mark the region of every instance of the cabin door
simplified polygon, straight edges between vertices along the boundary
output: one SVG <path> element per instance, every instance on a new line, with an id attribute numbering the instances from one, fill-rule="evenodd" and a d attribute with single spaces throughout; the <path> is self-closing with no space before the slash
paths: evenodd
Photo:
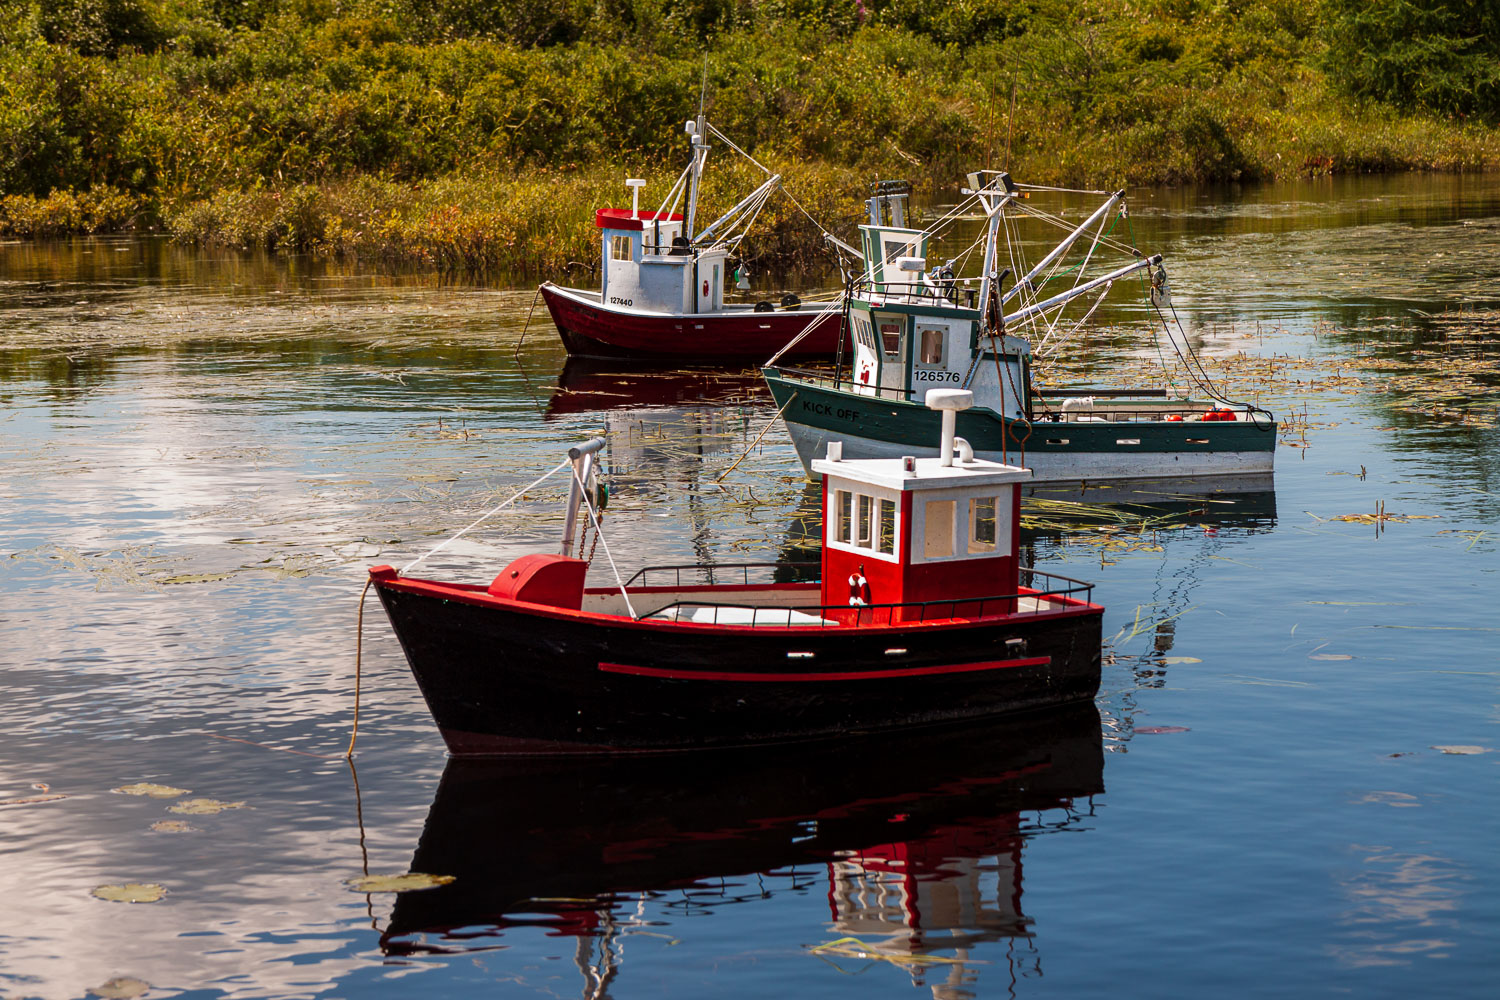
<path id="1" fill-rule="evenodd" d="M 902 398 L 907 387 L 906 380 L 909 353 L 908 332 L 910 324 L 907 316 L 898 314 L 873 313 L 875 341 L 879 351 L 879 366 L 877 384 L 884 390 L 881 394 Z"/>
<path id="2" fill-rule="evenodd" d="M 875 395 L 879 384 L 880 352 L 869 316 L 862 312 L 851 309 L 850 318 L 852 331 L 853 357 L 850 374 L 853 390 L 860 395 Z"/>

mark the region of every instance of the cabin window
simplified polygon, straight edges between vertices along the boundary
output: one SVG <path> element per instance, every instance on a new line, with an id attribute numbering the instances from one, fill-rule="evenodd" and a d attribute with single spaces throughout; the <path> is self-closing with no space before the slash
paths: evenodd
<path id="1" fill-rule="evenodd" d="M 880 325 L 882 349 L 886 360 L 900 360 L 900 345 L 902 328 L 903 324 L 899 322 L 882 322 Z"/>
<path id="2" fill-rule="evenodd" d="M 828 536 L 830 542 L 892 556 L 896 554 L 897 534 L 897 506 L 896 501 L 845 490 L 835 490 Z"/>
<path id="3" fill-rule="evenodd" d="M 949 557 L 953 555 L 954 545 L 954 521 L 956 510 L 956 501 L 952 500 L 927 501 L 925 509 L 924 544 L 924 557 L 932 559 Z"/>
<path id="4" fill-rule="evenodd" d="M 873 497 L 861 494 L 857 498 L 857 517 L 856 526 L 857 530 L 854 542 L 856 546 L 868 548 L 872 547 Z"/>
<path id="5" fill-rule="evenodd" d="M 853 322 L 855 340 L 873 353 L 876 349 L 869 321 L 863 317 L 855 316 Z"/>
<path id="6" fill-rule="evenodd" d="M 895 502 L 889 499 L 879 499 L 879 523 L 878 552 L 894 555 L 895 551 L 896 521 Z"/>
<path id="7" fill-rule="evenodd" d="M 916 242 L 900 242 L 894 239 L 886 238 L 883 245 L 886 263 L 894 263 L 899 257 L 911 257 L 916 256 Z"/>
<path id="8" fill-rule="evenodd" d="M 944 347 L 945 331 L 941 329 L 920 329 L 918 332 L 919 348 L 918 364 L 926 366 L 941 367 L 944 363 Z"/>
<path id="9" fill-rule="evenodd" d="M 627 235 L 616 235 L 611 237 L 611 258 L 617 260 L 632 260 L 631 236 Z"/>
<path id="10" fill-rule="evenodd" d="M 969 553 L 985 553 L 995 551 L 997 535 L 998 498 L 993 497 L 974 498 L 970 500 L 970 536 L 968 548 Z"/>

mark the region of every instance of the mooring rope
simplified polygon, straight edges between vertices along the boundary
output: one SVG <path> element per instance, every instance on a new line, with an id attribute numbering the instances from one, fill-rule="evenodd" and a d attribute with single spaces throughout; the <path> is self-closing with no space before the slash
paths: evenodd
<path id="1" fill-rule="evenodd" d="M 719 483 L 742 462 L 761 440 L 769 429 L 799 395 L 800 390 L 796 390 L 792 394 L 751 443 L 735 462 L 714 480 L 715 484 Z"/>
<path id="2" fill-rule="evenodd" d="M 362 667 L 362 629 L 363 609 L 367 593 L 374 579 L 368 576 L 361 593 L 358 607 L 357 624 L 354 709 L 351 739 L 344 755 L 345 760 L 351 760 L 357 738 L 359 719 Z"/>

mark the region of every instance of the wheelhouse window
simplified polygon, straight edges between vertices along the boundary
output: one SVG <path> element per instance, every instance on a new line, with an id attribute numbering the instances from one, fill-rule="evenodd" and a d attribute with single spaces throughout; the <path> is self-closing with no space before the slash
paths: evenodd
<path id="1" fill-rule="evenodd" d="M 883 321 L 880 325 L 882 351 L 886 360 L 899 360 L 900 356 L 902 328 L 904 324 L 898 321 Z"/>
<path id="2" fill-rule="evenodd" d="M 956 509 L 956 501 L 952 500 L 927 501 L 925 505 L 924 538 L 924 549 L 923 553 L 926 558 L 944 558 L 954 555 L 954 524 Z"/>
<path id="3" fill-rule="evenodd" d="M 631 236 L 627 235 L 613 235 L 611 239 L 611 258 L 617 260 L 632 260 Z"/>
<path id="4" fill-rule="evenodd" d="M 896 519 L 895 504 L 893 500 L 881 498 L 879 502 L 879 530 L 877 550 L 882 553 L 890 555 L 895 554 Z"/>
<path id="5" fill-rule="evenodd" d="M 895 501 L 846 490 L 835 490 L 830 522 L 827 535 L 830 542 L 891 556 L 895 556 L 897 532 L 897 506 Z"/>
<path id="6" fill-rule="evenodd" d="M 945 330 L 939 329 L 924 328 L 918 330 L 918 365 L 940 367 L 944 365 L 944 352 Z"/>
<path id="7" fill-rule="evenodd" d="M 853 325 L 855 340 L 873 353 L 877 351 L 869 321 L 862 316 L 854 316 Z"/>
<path id="8" fill-rule="evenodd" d="M 996 496 L 970 499 L 970 537 L 968 547 L 969 553 L 986 553 L 995 551 L 997 539 L 999 502 Z"/>

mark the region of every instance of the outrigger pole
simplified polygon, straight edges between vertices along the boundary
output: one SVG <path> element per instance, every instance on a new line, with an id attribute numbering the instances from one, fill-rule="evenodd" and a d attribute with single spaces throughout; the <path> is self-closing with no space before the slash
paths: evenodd
<path id="1" fill-rule="evenodd" d="M 1077 285 L 1067 291 L 1004 316 L 1003 323 L 1008 324 L 1029 318 L 1041 313 L 1055 305 L 1064 303 L 1086 292 L 1139 270 L 1160 264 L 1163 258 L 1159 254 L 1139 260 L 1085 283 Z"/>
<path id="2" fill-rule="evenodd" d="M 1086 220 L 1069 234 L 1066 238 L 1047 254 L 1026 274 L 1017 280 L 1001 298 L 1002 305 L 1029 286 L 1030 281 L 1046 267 L 1068 250 L 1082 233 L 1097 222 L 1115 205 L 1120 201 L 1124 194 L 1123 188 L 1113 194 Z"/>

